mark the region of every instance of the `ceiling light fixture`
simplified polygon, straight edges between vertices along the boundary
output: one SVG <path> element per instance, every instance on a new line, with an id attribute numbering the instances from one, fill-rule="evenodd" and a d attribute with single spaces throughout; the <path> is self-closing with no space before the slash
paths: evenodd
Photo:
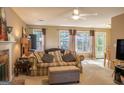
<path id="1" fill-rule="evenodd" d="M 80 18 L 79 12 L 78 8 L 75 8 L 73 11 L 72 19 L 77 20 Z"/>
<path id="2" fill-rule="evenodd" d="M 72 19 L 77 20 L 81 17 L 78 15 L 74 15 L 73 14 Z"/>
<path id="3" fill-rule="evenodd" d="M 73 10 L 75 11 L 73 11 L 75 15 L 79 15 L 79 11 L 77 7 L 76 9 Z"/>

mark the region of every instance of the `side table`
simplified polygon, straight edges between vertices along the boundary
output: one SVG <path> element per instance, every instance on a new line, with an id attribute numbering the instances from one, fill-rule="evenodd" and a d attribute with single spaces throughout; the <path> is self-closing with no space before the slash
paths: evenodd
<path id="1" fill-rule="evenodd" d="M 29 75 L 30 73 L 30 69 L 32 64 L 29 62 L 28 58 L 21 58 L 17 59 L 17 62 L 15 64 L 14 71 L 16 76 L 18 76 L 18 74 L 24 74 Z"/>
<path id="2" fill-rule="evenodd" d="M 116 60 L 112 60 L 111 64 L 111 68 L 114 69 L 116 67 L 114 66 L 120 65 L 124 66 L 124 61 L 115 59 Z"/>

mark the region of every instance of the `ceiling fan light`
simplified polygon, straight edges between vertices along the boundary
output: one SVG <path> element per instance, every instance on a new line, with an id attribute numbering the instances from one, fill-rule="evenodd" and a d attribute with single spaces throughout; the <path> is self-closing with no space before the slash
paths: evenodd
<path id="1" fill-rule="evenodd" d="M 78 9 L 74 9 L 74 14 L 77 15 L 79 14 L 79 10 Z"/>
<path id="2" fill-rule="evenodd" d="M 74 15 L 73 14 L 72 19 L 77 20 L 80 18 L 78 15 Z"/>

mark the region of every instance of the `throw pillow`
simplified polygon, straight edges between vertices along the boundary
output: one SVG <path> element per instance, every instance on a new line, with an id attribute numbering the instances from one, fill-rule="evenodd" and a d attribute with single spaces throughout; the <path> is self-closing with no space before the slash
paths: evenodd
<path id="1" fill-rule="evenodd" d="M 62 56 L 63 61 L 68 62 L 76 61 L 76 58 L 70 53 L 68 54 L 66 54 Z"/>
<path id="2" fill-rule="evenodd" d="M 48 54 L 44 54 L 42 58 L 42 61 L 48 63 L 53 62 L 53 57 L 55 56 Z"/>

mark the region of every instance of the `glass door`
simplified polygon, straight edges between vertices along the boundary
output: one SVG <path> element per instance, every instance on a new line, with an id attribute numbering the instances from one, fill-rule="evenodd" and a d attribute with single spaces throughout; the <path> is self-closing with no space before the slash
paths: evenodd
<path id="1" fill-rule="evenodd" d="M 81 53 L 81 52 L 86 53 L 90 52 L 90 40 L 89 36 L 90 38 L 90 33 L 87 31 L 77 31 L 75 43 L 76 48 L 76 52 Z"/>
<path id="2" fill-rule="evenodd" d="M 96 58 L 104 58 L 104 54 L 106 47 L 106 32 L 95 32 L 95 52 Z"/>

